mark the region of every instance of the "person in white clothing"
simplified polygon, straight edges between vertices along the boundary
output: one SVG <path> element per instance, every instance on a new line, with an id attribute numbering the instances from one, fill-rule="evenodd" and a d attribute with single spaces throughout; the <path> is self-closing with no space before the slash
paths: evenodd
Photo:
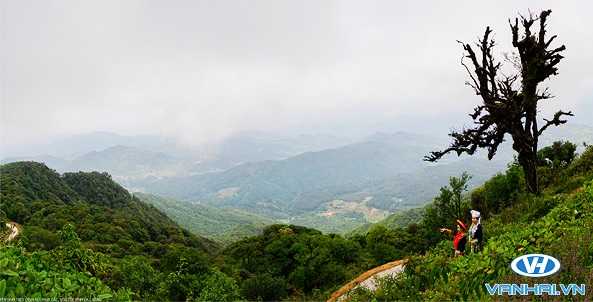
<path id="1" fill-rule="evenodd" d="M 481 217 L 480 212 L 474 210 L 470 211 L 472 218 L 472 223 L 469 229 L 468 236 L 469 241 L 472 253 L 477 253 L 481 251 L 481 245 L 483 236 L 482 233 Z"/>

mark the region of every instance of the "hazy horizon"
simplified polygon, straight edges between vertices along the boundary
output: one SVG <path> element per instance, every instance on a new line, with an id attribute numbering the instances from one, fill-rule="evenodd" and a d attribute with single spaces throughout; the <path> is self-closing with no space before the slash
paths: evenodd
<path id="1" fill-rule="evenodd" d="M 568 4 L 549 1 L 474 3 L 364 1 L 124 1 L 75 2 L 57 1 L 3 1 L 1 11 L 1 119 L 0 144 L 4 146 L 99 131 L 127 134 L 159 134 L 191 146 L 217 141 L 243 130 L 268 131 L 302 125 L 350 123 L 361 131 L 375 123 L 394 123 L 419 120 L 418 126 L 444 127 L 443 131 L 472 123 L 468 115 L 480 101 L 465 83 L 469 76 L 459 62 L 464 52 L 457 40 L 473 44 L 489 25 L 495 32 L 497 58 L 503 61 L 502 52 L 512 51 L 508 20 L 530 11 L 537 14 L 544 9 L 553 9 L 546 28 L 549 36 L 558 35 L 552 46 L 566 45 L 565 57 L 558 66 L 559 74 L 544 83 L 555 97 L 541 104 L 540 118 L 551 118 L 556 110 L 572 110 L 576 117 L 568 117 L 569 122 L 592 126 L 593 106 L 593 57 L 593 3 L 586 0 Z"/>

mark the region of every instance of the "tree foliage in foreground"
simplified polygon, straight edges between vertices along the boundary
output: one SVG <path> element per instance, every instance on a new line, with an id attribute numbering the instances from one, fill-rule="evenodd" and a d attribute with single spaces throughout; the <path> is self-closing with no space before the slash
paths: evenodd
<path id="1" fill-rule="evenodd" d="M 582 155 L 557 171 L 556 178 L 549 185 L 544 187 L 540 196 L 517 196 L 509 191 L 504 204 L 493 207 L 494 203 L 485 203 L 490 217 L 482 220 L 486 237 L 483 252 L 453 259 L 451 255 L 451 244 L 449 240 L 438 243 L 436 247 L 423 255 L 414 255 L 410 257 L 404 273 L 395 278 L 383 278 L 378 289 L 374 291 L 359 289 L 349 293 L 349 301 L 381 301 L 462 300 L 466 301 L 519 300 L 531 299 L 540 300 L 591 300 L 593 294 L 590 290 L 586 290 L 585 296 L 536 296 L 529 297 L 508 295 L 490 296 L 486 290 L 485 284 L 527 284 L 532 287 L 534 283 L 545 284 L 593 284 L 593 242 L 590 235 L 593 229 L 593 147 L 590 146 Z M 520 255 L 541 253 L 555 256 L 563 264 L 559 272 L 551 276 L 540 278 L 521 277 L 512 272 L 509 265 L 512 260 Z M 510 184 L 503 179 L 512 180 L 517 166 L 512 165 L 506 174 L 500 174 L 489 181 L 496 181 L 496 186 L 483 186 L 479 190 L 486 195 Z M 540 165 L 539 169 L 550 169 Z"/>
<path id="2" fill-rule="evenodd" d="M 432 152 L 424 160 L 435 161 L 453 150 L 459 155 L 465 153 L 472 155 L 479 148 L 487 148 L 489 160 L 495 155 L 498 147 L 504 140 L 505 135 L 510 135 L 513 141 L 512 147 L 518 154 L 518 161 L 523 169 L 528 191 L 537 195 L 540 193 L 537 170 L 538 139 L 549 126 L 562 124 L 566 122 L 561 116 L 573 116 L 571 112 L 557 111 L 551 119 L 544 119 L 545 123 L 540 127 L 537 122 L 538 102 L 549 99 L 553 96 L 545 89 L 541 89 L 540 84 L 551 76 L 557 74 L 557 65 L 563 57 L 560 53 L 566 49 L 564 45 L 556 48 L 550 47 L 556 36 L 546 37 L 546 21 L 552 10 L 542 11 L 538 18 L 531 14 L 527 17 L 516 18 L 514 24 L 510 22 L 512 34 L 512 44 L 518 52 L 518 58 L 508 58 L 517 70 L 516 74 L 504 75 L 501 70 L 502 63 L 496 61 L 493 52 L 496 42 L 491 36 L 492 30 L 488 26 L 483 37 L 477 44 L 480 53 L 476 53 L 470 44 L 462 44 L 471 65 L 462 64 L 468 71 L 471 79 L 467 83 L 482 99 L 483 103 L 475 108 L 471 116 L 474 122 L 474 127 L 464 129 L 460 132 L 454 131 L 449 134 L 454 140 L 446 150 Z M 532 26 L 539 20 L 539 32 L 532 32 Z"/>
<path id="3" fill-rule="evenodd" d="M 83 247 L 80 240 L 74 230 L 74 225 L 69 224 L 57 233 L 62 244 L 53 251 L 44 251 L 30 252 L 20 245 L 8 244 L 0 244 L 0 299 L 29 298 L 37 299 L 48 298 L 91 298 L 115 300 L 130 300 L 133 294 L 123 289 L 118 292 L 113 290 L 100 279 L 106 272 L 103 255 L 92 251 Z"/>

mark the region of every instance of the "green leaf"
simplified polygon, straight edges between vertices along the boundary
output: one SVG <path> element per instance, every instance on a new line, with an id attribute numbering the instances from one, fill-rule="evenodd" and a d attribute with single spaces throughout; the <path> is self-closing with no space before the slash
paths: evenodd
<path id="1" fill-rule="evenodd" d="M 6 280 L 2 279 L 4 280 L 0 280 L 0 298 L 5 298 L 6 292 Z"/>
<path id="2" fill-rule="evenodd" d="M 434 270 L 432 270 L 429 275 L 428 280 L 429 285 L 433 285 L 435 282 L 435 277 L 436 269 Z"/>
<path id="3" fill-rule="evenodd" d="M 17 283 L 17 292 L 21 297 L 24 296 L 25 289 L 24 289 L 23 285 L 19 283 L 18 285 Z"/>
<path id="4" fill-rule="evenodd" d="M 0 260 L 0 268 L 6 267 L 8 264 L 8 258 L 3 258 L 5 259 Z"/>
<path id="5" fill-rule="evenodd" d="M 30 282 L 38 280 L 37 279 L 37 272 L 35 271 L 30 267 L 29 267 L 26 272 L 27 277 Z"/>
<path id="6" fill-rule="evenodd" d="M 63 281 L 63 286 L 66 290 L 67 289 L 71 287 L 71 280 L 67 278 L 64 278 Z"/>
<path id="7" fill-rule="evenodd" d="M 18 277 L 19 275 L 18 273 L 11 270 L 5 270 L 0 274 L 13 277 Z"/>
<path id="8" fill-rule="evenodd" d="M 106 293 L 107 294 L 102 294 L 98 296 L 96 297 L 101 300 L 108 299 L 113 297 L 112 294 Z"/>
<path id="9" fill-rule="evenodd" d="M 466 287 L 466 289 L 462 291 L 462 299 L 465 301 L 467 301 L 469 296 L 469 291 Z"/>

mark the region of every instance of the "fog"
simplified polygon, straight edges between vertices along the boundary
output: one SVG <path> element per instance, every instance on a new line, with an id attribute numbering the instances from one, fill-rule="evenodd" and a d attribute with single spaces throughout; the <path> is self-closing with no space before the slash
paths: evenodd
<path id="1" fill-rule="evenodd" d="M 330 126 L 350 125 L 349 131 L 379 128 L 414 126 L 419 131 L 460 126 L 472 122 L 467 115 L 480 101 L 465 83 L 469 77 L 460 62 L 463 52 L 457 40 L 474 43 L 488 25 L 495 31 L 497 57 L 502 60 L 502 53 L 511 51 L 509 19 L 530 11 L 538 13 L 543 9 L 553 9 L 547 28 L 549 35 L 558 35 L 554 46 L 566 45 L 565 58 L 559 65 L 559 75 L 545 83 L 556 97 L 541 106 L 541 114 L 549 116 L 559 109 L 576 113 L 571 123 L 591 124 L 593 87 L 593 2 L 522 1 L 472 2 L 423 1 L 419 2 L 387 1 L 3 1 L 1 11 L 1 143 L 5 145 L 48 140 L 68 135 L 96 131 L 109 131 L 124 134 L 159 134 L 191 147 L 219 141 L 241 130 L 251 129 L 267 131 L 307 126 L 310 131 L 323 131 Z"/>

